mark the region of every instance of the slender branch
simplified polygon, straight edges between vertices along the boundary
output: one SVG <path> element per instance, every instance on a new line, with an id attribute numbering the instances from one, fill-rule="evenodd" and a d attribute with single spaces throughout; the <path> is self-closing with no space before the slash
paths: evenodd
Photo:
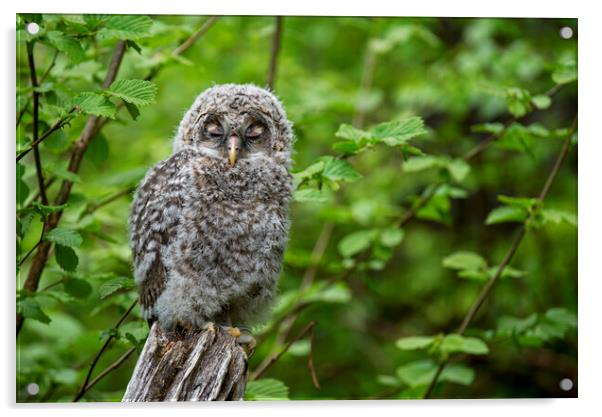
<path id="1" fill-rule="evenodd" d="M 60 51 L 56 50 L 50 65 L 49 66 L 42 76 L 39 82 L 39 83 L 43 83 L 49 74 L 51 70 L 54 66 L 56 62 L 59 52 Z M 22 117 L 26 111 L 30 101 L 28 98 L 23 108 L 19 113 L 17 117 L 16 124 L 18 127 L 22 119 Z"/>
<path id="2" fill-rule="evenodd" d="M 309 368 L 312 379 L 312 381 L 316 389 L 320 389 L 320 386 L 315 369 L 313 360 L 314 344 L 314 333 L 315 327 L 312 327 L 310 335 L 310 349 L 308 361 L 308 368 Z"/>
<path id="3" fill-rule="evenodd" d="M 521 225 L 511 245 L 497 269 L 495 274 L 487 281 L 468 312 L 464 318 L 457 332 L 461 336 L 466 330 L 475 317 L 480 308 L 491 293 L 493 288 L 501 276 L 505 268 L 509 264 L 526 234 L 527 229 L 527 225 L 534 215 L 532 213 L 527 220 Z M 577 128 L 577 117 L 575 117 L 572 127 L 562 147 L 538 197 L 541 202 L 545 199 L 554 181 L 557 176 L 561 166 L 569 152 L 572 137 Z M 429 398 L 433 391 L 439 378 L 448 361 L 443 361 L 439 366 L 424 395 L 424 398 Z"/>
<path id="4" fill-rule="evenodd" d="M 46 131 L 37 139 L 30 145 L 30 147 L 21 152 L 16 158 L 16 162 L 18 162 L 40 143 L 49 137 L 51 134 L 65 126 L 70 120 L 73 116 L 72 117 L 72 113 L 77 109 L 74 107 L 69 110 L 68 114 L 63 117 L 56 122 Z"/>
<path id="5" fill-rule="evenodd" d="M 74 396 L 73 402 L 78 402 L 87 390 L 91 376 L 100 358 L 114 338 L 114 335 L 110 335 L 105 342 L 101 348 L 97 353 L 93 359 L 85 379 L 80 389 L 75 397 Z M 128 309 L 119 319 L 113 329 L 118 329 L 119 327 L 131 312 L 136 305 L 138 301 L 136 299 Z"/>
<path id="6" fill-rule="evenodd" d="M 183 54 L 186 51 L 201 37 L 206 33 L 209 29 L 219 18 L 219 16 L 211 16 L 203 23 L 201 27 L 186 40 L 173 51 L 171 54 L 175 56 Z"/>
<path id="7" fill-rule="evenodd" d="M 35 63 L 33 54 L 34 44 L 33 42 L 27 42 L 26 47 L 32 89 L 33 111 L 33 141 L 32 148 L 34 152 L 35 165 L 38 182 L 38 186 L 43 204 L 48 205 L 48 201 L 45 190 L 41 159 L 37 146 L 39 125 L 39 92 L 36 90 L 38 86 Z"/>
<path id="8" fill-rule="evenodd" d="M 317 322 L 311 321 L 294 337 L 290 340 L 284 348 L 276 355 L 271 357 L 270 360 L 260 367 L 254 372 L 252 374 L 250 378 L 252 380 L 258 379 L 265 374 L 265 372 L 285 354 L 289 350 L 293 343 L 299 340 L 316 326 Z"/>
<path id="9" fill-rule="evenodd" d="M 275 27 L 272 39 L 271 51 L 268 71 L 266 84 L 270 90 L 274 90 L 277 70 L 279 51 L 280 51 L 282 34 L 282 26 L 283 16 L 275 16 Z"/>
<path id="10" fill-rule="evenodd" d="M 27 253 L 24 257 L 19 260 L 19 266 L 21 266 L 39 245 L 42 243 L 44 235 L 44 230 L 42 227 L 42 231 L 40 237 L 38 241 Z"/>
<path id="11" fill-rule="evenodd" d="M 95 203 L 91 203 L 87 208 L 81 215 L 80 218 L 82 218 L 111 203 L 121 198 L 134 192 L 135 187 L 129 187 L 125 189 L 117 192 Z"/>
<path id="12" fill-rule="evenodd" d="M 129 358 L 130 355 L 136 351 L 136 347 L 131 347 L 121 356 L 114 362 L 105 369 L 87 385 L 85 387 L 82 393 L 82 395 L 73 399 L 72 402 L 76 402 L 80 400 L 83 395 L 99 382 L 110 373 L 115 370 Z"/>

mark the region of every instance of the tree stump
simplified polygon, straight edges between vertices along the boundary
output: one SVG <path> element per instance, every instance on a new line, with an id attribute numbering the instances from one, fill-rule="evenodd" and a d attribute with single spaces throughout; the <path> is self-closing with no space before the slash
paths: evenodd
<path id="1" fill-rule="evenodd" d="M 218 326 L 209 329 L 190 331 L 183 336 L 162 332 L 156 321 L 152 326 L 125 393 L 122 402 L 167 401 L 192 401 L 239 400 L 243 399 L 247 375 L 247 356 L 244 350 L 226 330 Z"/>

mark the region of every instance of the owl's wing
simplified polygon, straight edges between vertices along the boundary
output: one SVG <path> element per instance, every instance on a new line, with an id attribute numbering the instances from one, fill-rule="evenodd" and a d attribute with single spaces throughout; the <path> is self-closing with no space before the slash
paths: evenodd
<path id="1" fill-rule="evenodd" d="M 189 173 L 184 167 L 188 159 L 186 153 L 179 153 L 158 164 L 149 171 L 137 190 L 130 218 L 130 245 L 132 249 L 134 265 L 134 276 L 139 288 L 139 298 L 143 315 L 148 319 L 153 319 L 153 307 L 158 297 L 165 288 L 168 270 L 162 256 L 173 241 L 180 218 L 189 181 Z"/>

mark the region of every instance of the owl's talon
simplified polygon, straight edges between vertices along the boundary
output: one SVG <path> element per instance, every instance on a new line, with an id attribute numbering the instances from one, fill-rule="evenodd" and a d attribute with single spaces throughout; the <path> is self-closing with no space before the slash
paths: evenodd
<path id="1" fill-rule="evenodd" d="M 226 327 L 226 331 L 233 337 L 235 338 L 239 338 L 241 336 L 241 332 L 239 328 L 235 327 Z"/>
<path id="2" fill-rule="evenodd" d="M 204 325 L 204 329 L 210 332 L 215 332 L 215 326 L 213 322 L 208 322 Z"/>

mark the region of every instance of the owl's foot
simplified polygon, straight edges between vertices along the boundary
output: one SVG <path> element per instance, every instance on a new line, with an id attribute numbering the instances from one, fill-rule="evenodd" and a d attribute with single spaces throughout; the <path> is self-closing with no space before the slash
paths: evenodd
<path id="1" fill-rule="evenodd" d="M 241 346 L 249 358 L 253 353 L 256 346 L 256 340 L 248 329 L 226 326 L 228 327 L 224 327 L 229 334 L 235 338 L 237 344 Z"/>

